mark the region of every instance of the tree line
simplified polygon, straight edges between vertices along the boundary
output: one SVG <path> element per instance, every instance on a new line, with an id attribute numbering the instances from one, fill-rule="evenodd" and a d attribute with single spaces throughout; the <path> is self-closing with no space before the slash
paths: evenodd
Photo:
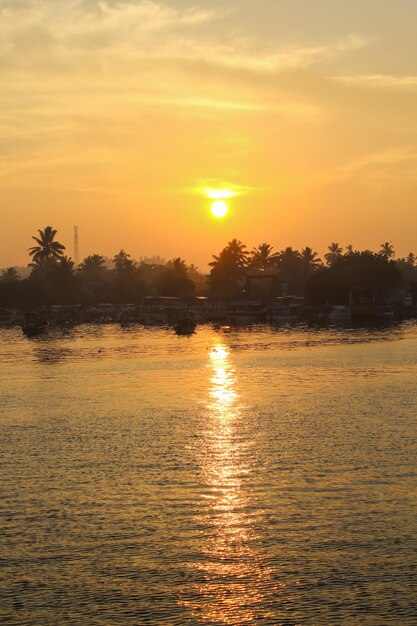
<path id="1" fill-rule="evenodd" d="M 30 274 L 27 278 L 21 279 L 15 267 L 6 268 L 0 277 L 0 307 L 30 307 L 55 304 L 75 304 L 94 305 L 100 302 L 125 303 L 138 303 L 142 297 L 150 295 L 172 296 L 191 298 L 196 295 L 206 295 L 213 298 L 226 300 L 246 298 L 248 281 L 271 275 L 284 293 L 304 296 L 309 304 L 346 304 L 353 290 L 359 291 L 366 296 L 383 300 L 395 289 L 408 289 L 416 300 L 417 294 L 417 264 L 415 255 L 411 253 L 405 258 L 396 259 L 392 242 L 384 242 L 378 251 L 356 250 L 350 244 L 344 249 L 336 242 L 331 243 L 323 259 L 308 245 L 299 251 L 289 246 L 278 252 L 269 243 L 262 243 L 250 250 L 239 240 L 233 239 L 210 261 L 210 274 L 204 275 L 192 264 L 188 265 L 180 256 L 165 263 L 137 262 L 122 249 L 113 258 L 109 269 L 104 257 L 98 254 L 88 255 L 77 268 L 72 259 L 65 254 L 65 246 L 57 240 L 57 230 L 48 225 L 33 238 L 35 245 L 28 249 Z"/>

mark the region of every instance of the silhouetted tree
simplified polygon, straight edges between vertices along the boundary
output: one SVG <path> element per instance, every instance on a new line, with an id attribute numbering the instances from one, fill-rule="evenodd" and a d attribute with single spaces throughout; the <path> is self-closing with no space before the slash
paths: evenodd
<path id="1" fill-rule="evenodd" d="M 199 270 L 194 264 L 188 265 L 188 278 L 194 283 L 195 287 L 195 291 L 196 295 L 202 296 L 207 294 L 208 288 L 208 277 L 201 272 Z"/>
<path id="2" fill-rule="evenodd" d="M 327 252 L 324 256 L 325 259 L 328 266 L 331 266 L 341 258 L 343 250 L 339 245 L 338 243 L 332 242 L 328 247 L 329 252 Z"/>
<path id="3" fill-rule="evenodd" d="M 320 258 L 319 258 L 317 253 L 313 251 L 311 247 L 306 246 L 301 252 L 300 255 L 303 265 L 305 269 L 305 273 L 306 277 L 314 271 L 321 267 L 322 263 Z"/>
<path id="4" fill-rule="evenodd" d="M 244 244 L 238 240 L 234 239 L 218 254 L 213 256 L 214 260 L 208 264 L 212 267 L 210 274 L 209 281 L 210 292 L 217 297 L 224 298 L 233 298 L 238 297 L 242 294 L 245 269 L 247 263 L 248 253 Z"/>
<path id="5" fill-rule="evenodd" d="M 62 304 L 67 304 L 76 303 L 78 299 L 77 294 L 78 296 L 78 280 L 74 273 L 74 263 L 70 257 L 62 256 L 52 267 L 50 271 L 50 289 L 48 295 L 48 299 L 49 303 Z"/>
<path id="6" fill-rule="evenodd" d="M 382 244 L 381 245 L 381 249 L 379 253 L 382 257 L 388 260 L 394 257 L 395 253 L 394 248 L 391 242 L 386 242 Z"/>
<path id="7" fill-rule="evenodd" d="M 55 241 L 55 236 L 58 231 L 47 225 L 43 230 L 38 230 L 39 237 L 35 236 L 31 238 L 38 244 L 29 249 L 29 253 L 32 258 L 31 266 L 36 268 L 47 269 L 61 258 L 64 254 L 65 246 L 57 241 Z"/>
<path id="8" fill-rule="evenodd" d="M 24 297 L 24 281 L 20 280 L 17 272 L 14 267 L 9 267 L 2 271 L 0 279 L 0 307 L 14 306 L 18 306 L 21 304 Z"/>
<path id="9" fill-rule="evenodd" d="M 14 282 L 19 280 L 19 277 L 17 271 L 14 267 L 9 267 L 2 271 L 2 273 L 1 280 L 9 282 Z"/>
<path id="10" fill-rule="evenodd" d="M 110 279 L 110 273 L 107 268 L 103 256 L 98 254 L 94 254 L 86 257 L 80 265 L 77 271 L 78 276 L 82 285 L 83 296 L 83 300 L 91 304 L 96 304 L 104 301 L 108 299 L 108 290 Z"/>
<path id="11" fill-rule="evenodd" d="M 315 304 L 348 304 L 350 295 L 359 292 L 365 297 L 369 299 L 382 301 L 388 294 L 390 290 L 401 285 L 401 275 L 396 263 L 387 259 L 382 255 L 366 250 L 361 252 L 354 252 L 340 257 L 328 267 L 320 269 L 309 277 L 306 286 L 306 296 L 309 302 Z"/>
<path id="12" fill-rule="evenodd" d="M 259 269 L 265 271 L 270 268 L 273 267 L 276 262 L 278 257 L 278 253 L 273 253 L 273 247 L 266 243 L 260 243 L 257 247 L 253 248 L 248 259 L 248 266 L 252 268 Z"/>
<path id="13" fill-rule="evenodd" d="M 277 266 L 279 274 L 280 280 L 287 285 L 288 293 L 297 294 L 302 292 L 305 267 L 300 252 L 290 246 L 278 253 L 278 262 Z"/>
<path id="14" fill-rule="evenodd" d="M 416 263 L 416 257 L 414 253 L 412 252 L 411 252 L 407 255 L 406 259 L 406 263 L 411 266 L 414 267 Z"/>
<path id="15" fill-rule="evenodd" d="M 401 258 L 396 261 L 396 264 L 401 274 L 403 286 L 407 289 L 410 290 L 414 299 L 417 299 L 417 273 L 416 256 L 411 251 L 406 258 Z"/>
<path id="16" fill-rule="evenodd" d="M 146 292 L 146 285 L 142 277 L 141 272 L 134 261 L 131 259 L 130 255 L 122 250 L 114 257 L 113 262 L 115 267 L 114 272 L 115 281 L 114 282 L 114 299 L 119 302 L 137 302 L 142 295 Z"/>
<path id="17" fill-rule="evenodd" d="M 173 269 L 172 270 L 177 277 L 183 277 L 187 275 L 187 266 L 185 261 L 179 257 L 177 257 L 168 262 L 168 266 Z"/>
<path id="18" fill-rule="evenodd" d="M 159 295 L 167 296 L 188 297 L 195 295 L 195 285 L 188 275 L 188 269 L 185 261 L 179 257 L 177 257 L 168 262 L 166 267 L 167 269 L 159 275 L 155 283 L 155 285 Z"/>
<path id="19" fill-rule="evenodd" d="M 78 271 L 85 276 L 92 277 L 96 278 L 96 277 L 100 276 L 107 271 L 106 265 L 105 264 L 104 257 L 98 254 L 93 254 L 85 258 L 79 266 Z"/>

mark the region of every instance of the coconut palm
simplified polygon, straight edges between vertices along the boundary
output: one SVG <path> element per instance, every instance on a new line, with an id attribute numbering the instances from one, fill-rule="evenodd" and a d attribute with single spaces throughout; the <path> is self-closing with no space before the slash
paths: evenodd
<path id="1" fill-rule="evenodd" d="M 80 265 L 79 264 L 78 270 L 80 273 L 82 275 L 89 278 L 97 278 L 102 276 L 107 270 L 103 256 L 98 254 L 94 254 L 86 257 Z"/>
<path id="2" fill-rule="evenodd" d="M 177 258 L 172 259 L 169 263 L 175 275 L 179 277 L 179 276 L 184 277 L 187 273 L 187 266 L 185 261 L 179 257 L 175 257 Z"/>
<path id="3" fill-rule="evenodd" d="M 394 248 L 391 242 L 386 242 L 380 245 L 381 249 L 379 253 L 379 255 L 387 260 L 388 260 L 395 256 L 395 253 Z"/>
<path id="4" fill-rule="evenodd" d="M 302 261 L 305 268 L 308 273 L 317 269 L 322 265 L 321 259 L 319 258 L 317 253 L 313 251 L 311 247 L 306 246 L 301 252 L 300 255 Z"/>
<path id="5" fill-rule="evenodd" d="M 260 243 L 257 247 L 252 249 L 248 262 L 249 266 L 264 271 L 272 266 L 276 261 L 278 257 L 278 253 L 273 253 L 273 247 L 266 243 Z"/>
<path id="6" fill-rule="evenodd" d="M 80 279 L 83 290 L 83 295 L 88 303 L 96 303 L 108 299 L 106 289 L 106 285 L 109 284 L 111 275 L 106 266 L 104 257 L 98 254 L 94 254 L 86 257 L 82 262 L 77 269 L 77 274 Z"/>
<path id="7" fill-rule="evenodd" d="M 241 290 L 241 285 L 247 263 L 248 253 L 244 244 L 237 239 L 233 239 L 218 255 L 213 255 L 214 260 L 208 264 L 211 266 L 210 279 L 210 287 L 212 292 L 224 297 L 233 297 L 239 294 Z"/>
<path id="8" fill-rule="evenodd" d="M 325 259 L 328 266 L 330 266 L 334 264 L 342 255 L 343 250 L 339 245 L 338 243 L 332 242 L 328 247 L 329 252 L 327 252 L 324 256 Z"/>
<path id="9" fill-rule="evenodd" d="M 38 244 L 28 250 L 32 260 L 30 266 L 44 269 L 54 264 L 63 257 L 65 246 L 57 241 L 55 241 L 55 236 L 58 231 L 47 225 L 43 230 L 38 230 L 39 237 L 35 236 L 31 238 Z"/>
<path id="10" fill-rule="evenodd" d="M 220 253 L 219 255 L 213 255 L 214 260 L 208 264 L 214 269 L 222 266 L 226 266 L 240 269 L 246 266 L 248 255 L 245 244 L 234 238 Z"/>
<path id="11" fill-rule="evenodd" d="M 136 298 L 138 292 L 139 272 L 136 262 L 131 259 L 131 256 L 122 249 L 113 259 L 115 276 L 116 280 L 114 286 L 116 290 L 116 296 L 120 302 L 132 300 Z"/>
<path id="12" fill-rule="evenodd" d="M 414 253 L 412 252 L 411 252 L 407 255 L 406 259 L 406 263 L 410 266 L 414 267 L 416 263 L 416 257 Z"/>
<path id="13" fill-rule="evenodd" d="M 295 293 L 299 291 L 303 280 L 304 270 L 302 258 L 299 251 L 295 250 L 290 245 L 277 255 L 277 267 L 281 280 L 288 285 L 292 293 Z"/>
<path id="14" fill-rule="evenodd" d="M 298 250 L 294 250 L 290 245 L 276 255 L 280 266 L 288 266 L 292 264 L 301 260 L 301 256 Z"/>

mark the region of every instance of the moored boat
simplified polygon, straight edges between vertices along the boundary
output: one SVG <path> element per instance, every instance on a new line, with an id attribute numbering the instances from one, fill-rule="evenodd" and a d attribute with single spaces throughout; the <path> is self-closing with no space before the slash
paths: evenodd
<path id="1" fill-rule="evenodd" d="M 194 334 L 197 325 L 195 321 L 190 318 L 183 318 L 178 320 L 174 327 L 176 334 L 181 335 L 189 335 Z"/>
<path id="2" fill-rule="evenodd" d="M 303 313 L 304 303 L 304 298 L 292 295 L 276 297 L 270 305 L 268 309 L 268 319 L 271 323 L 278 322 L 295 322 L 299 321 Z"/>
<path id="3" fill-rule="evenodd" d="M 226 319 L 227 324 L 236 325 L 242 325 L 260 322 L 264 321 L 266 316 L 266 310 L 263 303 L 255 301 L 236 301 L 238 302 L 233 302 L 228 305 Z"/>
<path id="4" fill-rule="evenodd" d="M 34 312 L 25 314 L 24 321 L 22 325 L 22 330 L 24 334 L 28 337 L 32 337 L 44 334 L 46 334 L 48 330 L 49 324 L 47 319 L 42 319 Z"/>

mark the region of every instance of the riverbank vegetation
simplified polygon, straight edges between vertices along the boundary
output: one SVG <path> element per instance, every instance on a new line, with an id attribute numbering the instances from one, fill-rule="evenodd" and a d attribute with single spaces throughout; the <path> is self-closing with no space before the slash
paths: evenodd
<path id="1" fill-rule="evenodd" d="M 378 251 L 356 250 L 349 244 L 345 249 L 333 241 L 322 259 L 309 245 L 298 251 L 289 246 L 277 252 L 270 243 L 262 243 L 250 250 L 239 240 L 233 239 L 209 262 L 210 272 L 205 275 L 179 256 L 166 262 L 161 259 L 135 261 L 127 251 L 121 250 L 110 261 L 99 254 L 88 255 L 76 268 L 72 259 L 66 255 L 65 246 L 59 242 L 55 228 L 47 226 L 33 237 L 34 245 L 29 248 L 29 274 L 22 278 L 16 268 L 10 267 L 3 270 L 0 277 L 0 306 L 21 308 L 57 304 L 73 304 L 94 305 L 101 302 L 120 303 L 136 303 L 148 295 L 175 296 L 186 299 L 201 295 L 220 300 L 229 300 L 257 298 L 267 299 L 282 295 L 303 296 L 309 305 L 347 304 L 353 293 L 382 302 L 394 292 L 407 292 L 417 301 L 417 261 L 412 252 L 405 258 L 396 259 L 393 245 L 389 242 L 383 243 Z"/>

